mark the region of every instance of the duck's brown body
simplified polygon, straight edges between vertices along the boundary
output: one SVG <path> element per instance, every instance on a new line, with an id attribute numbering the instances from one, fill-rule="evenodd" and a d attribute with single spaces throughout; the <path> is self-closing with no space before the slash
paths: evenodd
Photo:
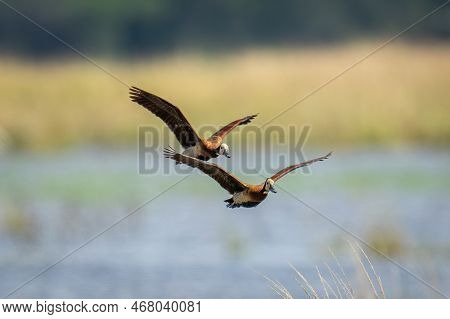
<path id="1" fill-rule="evenodd" d="M 218 147 L 214 144 L 208 141 L 209 140 L 203 140 L 203 139 L 199 142 L 198 142 L 193 146 L 186 148 L 182 154 L 188 156 L 196 158 L 200 160 L 207 161 L 212 158 L 216 158 L 220 155 L 220 151 Z"/>
<path id="2" fill-rule="evenodd" d="M 240 180 L 217 165 L 208 163 L 186 155 L 177 153 L 171 149 L 166 148 L 164 152 L 165 157 L 175 160 L 178 163 L 182 163 L 194 168 L 198 168 L 204 173 L 208 175 L 221 185 L 226 190 L 233 196 L 225 201 L 229 208 L 245 207 L 247 208 L 254 207 L 258 205 L 267 198 L 269 191 L 276 192 L 273 186 L 275 182 L 290 172 L 294 170 L 328 158 L 331 154 L 308 161 L 293 165 L 290 166 L 282 170 L 277 173 L 260 185 L 252 185 L 241 182 Z"/>
<path id="3" fill-rule="evenodd" d="M 269 191 L 265 189 L 264 184 L 259 185 L 245 185 L 248 187 L 245 190 L 234 194 L 232 198 L 226 200 L 224 201 L 228 204 L 227 207 L 232 208 L 242 207 L 249 208 L 254 207 L 258 205 L 265 200 L 268 195 Z"/>

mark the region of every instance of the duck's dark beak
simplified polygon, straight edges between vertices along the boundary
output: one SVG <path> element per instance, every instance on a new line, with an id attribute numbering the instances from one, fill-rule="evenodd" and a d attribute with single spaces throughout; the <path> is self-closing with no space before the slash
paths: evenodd
<path id="1" fill-rule="evenodd" d="M 276 190 L 272 185 L 269 189 L 271 192 L 276 193 L 278 192 Z"/>

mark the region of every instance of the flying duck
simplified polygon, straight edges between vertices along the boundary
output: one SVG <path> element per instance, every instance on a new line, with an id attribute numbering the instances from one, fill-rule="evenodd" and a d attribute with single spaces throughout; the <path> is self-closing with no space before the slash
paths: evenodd
<path id="1" fill-rule="evenodd" d="M 207 161 L 211 158 L 215 158 L 221 155 L 231 158 L 228 145 L 223 142 L 225 136 L 238 126 L 250 123 L 257 115 L 248 116 L 234 121 L 225 126 L 215 133 L 208 139 L 203 139 L 199 137 L 197 133 L 179 109 L 169 102 L 153 94 L 147 92 L 136 87 L 130 87 L 130 97 L 132 101 L 142 106 L 164 121 L 185 150 L 182 154 L 202 160 Z"/>
<path id="2" fill-rule="evenodd" d="M 229 199 L 225 200 L 228 208 L 244 207 L 248 208 L 257 206 L 268 196 L 269 192 L 277 193 L 274 187 L 275 182 L 287 174 L 299 168 L 307 166 L 313 163 L 327 159 L 331 156 L 331 152 L 324 156 L 297 164 L 285 168 L 266 180 L 262 184 L 256 185 L 252 185 L 241 182 L 240 180 L 217 165 L 205 162 L 192 157 L 177 153 L 172 148 L 164 148 L 164 157 L 174 160 L 178 163 L 182 163 L 194 168 L 198 168 L 204 173 L 211 177 L 233 196 Z"/>

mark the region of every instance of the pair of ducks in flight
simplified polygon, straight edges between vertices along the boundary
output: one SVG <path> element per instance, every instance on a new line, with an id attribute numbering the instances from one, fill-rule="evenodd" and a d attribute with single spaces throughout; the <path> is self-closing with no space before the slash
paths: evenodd
<path id="1" fill-rule="evenodd" d="M 214 179 L 219 185 L 230 193 L 232 197 L 226 200 L 227 207 L 231 208 L 242 207 L 254 207 L 264 201 L 270 192 L 276 193 L 274 186 L 275 182 L 287 174 L 299 168 L 304 167 L 316 162 L 324 160 L 331 156 L 331 152 L 324 156 L 287 167 L 283 169 L 271 177 L 266 179 L 262 184 L 257 185 L 253 185 L 242 182 L 236 177 L 217 165 L 206 162 L 212 158 L 216 158 L 221 155 L 231 158 L 228 145 L 223 142 L 227 134 L 238 126 L 245 125 L 251 122 L 257 115 L 248 116 L 234 121 L 225 126 L 215 133 L 208 139 L 204 139 L 199 136 L 183 114 L 178 108 L 169 102 L 153 94 L 147 92 L 136 87 L 130 88 L 130 97 L 132 101 L 144 107 L 165 122 L 185 150 L 182 154 L 177 153 L 171 148 L 164 148 L 164 157 L 174 160 L 178 164 L 182 163 L 193 168 L 197 168 L 207 175 Z"/>

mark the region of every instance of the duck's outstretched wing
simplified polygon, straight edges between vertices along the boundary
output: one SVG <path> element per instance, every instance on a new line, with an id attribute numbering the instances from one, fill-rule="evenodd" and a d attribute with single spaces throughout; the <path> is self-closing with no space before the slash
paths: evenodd
<path id="1" fill-rule="evenodd" d="M 297 164 L 293 165 L 283 169 L 271 177 L 271 178 L 274 182 L 280 179 L 287 174 L 299 168 L 307 166 L 313 163 L 327 159 L 332 155 L 332 151 L 326 155 L 318 158 L 317 158 L 307 161 Z"/>
<path id="2" fill-rule="evenodd" d="M 200 170 L 204 173 L 208 175 L 216 181 L 226 190 L 231 194 L 242 191 L 249 187 L 231 174 L 227 172 L 222 168 L 216 165 L 191 157 L 177 153 L 173 149 L 169 148 L 164 148 L 164 157 L 175 160 L 178 163 L 182 163 L 194 168 L 198 168 Z"/>
<path id="3" fill-rule="evenodd" d="M 175 135 L 177 139 L 184 148 L 187 148 L 193 146 L 201 140 L 186 118 L 178 108 L 169 102 L 153 94 L 147 92 L 136 87 L 131 87 L 129 92 L 131 100 L 147 109 L 165 122 L 169 128 Z"/>
<path id="4" fill-rule="evenodd" d="M 258 114 L 254 114 L 234 121 L 223 127 L 218 131 L 211 136 L 208 140 L 211 144 L 210 148 L 218 148 L 227 134 L 229 134 L 232 130 L 238 126 L 243 125 L 245 125 L 251 122 Z"/>

